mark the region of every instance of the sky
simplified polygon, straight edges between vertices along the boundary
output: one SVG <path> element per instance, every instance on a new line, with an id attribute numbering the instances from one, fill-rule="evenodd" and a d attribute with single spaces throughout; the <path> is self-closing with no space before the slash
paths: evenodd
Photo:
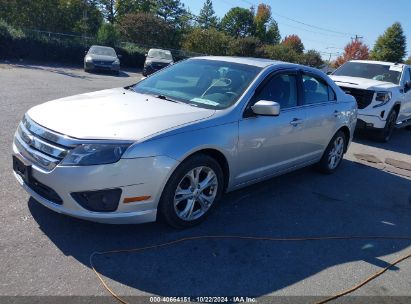
<path id="1" fill-rule="evenodd" d="M 411 53 L 411 0 L 339 0 L 251 0 L 213 0 L 213 5 L 217 16 L 221 18 L 232 8 L 237 6 L 248 8 L 253 4 L 256 8 L 259 3 L 270 4 L 272 11 L 272 16 L 278 23 L 282 37 L 292 34 L 297 34 L 302 40 L 306 49 L 315 49 L 321 52 L 324 59 L 329 59 L 331 53 L 331 59 L 335 59 L 342 52 L 345 45 L 356 35 L 363 37 L 363 41 L 372 49 L 377 38 L 391 25 L 397 21 L 401 23 L 408 41 L 407 49 L 409 57 Z M 204 0 L 182 0 L 186 7 L 190 9 L 192 13 L 198 15 L 204 3 Z"/>

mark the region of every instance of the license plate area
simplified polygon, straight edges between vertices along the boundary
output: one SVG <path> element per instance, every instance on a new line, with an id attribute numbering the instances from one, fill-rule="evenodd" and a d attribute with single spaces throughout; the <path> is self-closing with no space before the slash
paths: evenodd
<path id="1" fill-rule="evenodd" d="M 31 164 L 18 155 L 13 155 L 12 160 L 13 158 L 13 169 L 23 180 L 26 184 L 30 184 L 31 175 L 32 173 L 32 169 Z"/>

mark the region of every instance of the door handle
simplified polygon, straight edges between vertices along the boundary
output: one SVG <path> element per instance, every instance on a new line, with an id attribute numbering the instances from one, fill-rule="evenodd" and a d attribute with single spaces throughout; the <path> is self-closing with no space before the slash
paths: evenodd
<path id="1" fill-rule="evenodd" d="M 289 123 L 293 126 L 297 126 L 303 122 L 303 120 L 298 118 L 295 118 Z"/>

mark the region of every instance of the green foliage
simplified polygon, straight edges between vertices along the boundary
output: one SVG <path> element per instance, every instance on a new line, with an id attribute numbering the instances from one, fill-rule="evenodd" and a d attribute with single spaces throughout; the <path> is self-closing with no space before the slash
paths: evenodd
<path id="1" fill-rule="evenodd" d="M 408 58 L 405 62 L 406 64 L 411 65 L 411 56 L 409 57 Z"/>
<path id="2" fill-rule="evenodd" d="M 230 9 L 227 13 L 223 18 L 221 22 L 221 28 L 229 35 L 236 38 L 241 37 L 245 37 L 253 35 L 255 31 L 254 18 L 253 12 L 244 8 L 237 7 Z"/>
<path id="3" fill-rule="evenodd" d="M 372 59 L 381 61 L 398 62 L 402 62 L 406 54 L 406 38 L 403 31 L 401 24 L 397 22 L 387 29 L 383 35 L 379 36 L 371 53 Z"/>
<path id="4" fill-rule="evenodd" d="M 276 45 L 267 45 L 263 46 L 261 50 L 262 52 L 262 56 L 268 58 L 275 60 L 294 63 L 299 63 L 303 60 L 301 54 L 297 53 L 294 49 L 284 44 L 278 44 Z"/>
<path id="5" fill-rule="evenodd" d="M 218 18 L 216 17 L 212 2 L 211 0 L 206 0 L 203 7 L 200 11 L 200 13 L 197 20 L 199 27 L 203 28 L 204 29 L 208 29 L 212 27 L 216 28 L 218 24 Z"/>
<path id="6" fill-rule="evenodd" d="M 275 20 L 272 20 L 269 25 L 267 30 L 265 34 L 265 37 L 263 41 L 268 44 L 279 44 L 281 40 L 281 36 L 278 24 Z"/>
<path id="7" fill-rule="evenodd" d="M 22 30 L 18 29 L 15 28 L 6 23 L 4 20 L 0 19 L 0 38 L 1 40 L 0 41 L 8 39 L 8 40 L 11 39 L 16 40 L 25 38 L 25 35 Z M 1 46 L 3 44 L 1 43 L 0 43 Z"/>
<path id="8" fill-rule="evenodd" d="M 243 38 L 231 39 L 229 43 L 228 52 L 227 50 L 227 55 L 233 56 L 252 57 L 257 57 L 257 51 L 261 43 L 259 39 L 255 37 L 245 37 Z"/>
<path id="9" fill-rule="evenodd" d="M 184 7 L 184 3 L 183 5 L 180 0 L 157 0 L 156 3 L 156 12 L 157 16 L 164 20 L 167 23 L 178 28 L 182 26 L 181 22 L 183 17 L 186 13 L 186 11 Z"/>
<path id="10" fill-rule="evenodd" d="M 4 19 L 9 24 L 13 26 L 27 28 L 57 32 L 63 32 L 68 33 L 75 32 L 88 35 L 95 35 L 101 25 L 103 18 L 96 2 L 91 0 L 38 0 L 34 1 L 20 0 L 0 0 L 0 18 Z"/>
<path id="11" fill-rule="evenodd" d="M 301 59 L 300 63 L 311 67 L 319 68 L 324 65 L 324 61 L 322 59 L 321 55 L 318 51 L 314 50 L 308 50 L 301 58 Z"/>
<path id="12" fill-rule="evenodd" d="M 97 33 L 97 38 L 96 36 L 97 42 L 98 44 L 103 45 L 114 47 L 115 46 L 119 43 L 120 39 L 120 35 L 116 28 L 113 24 L 109 23 L 106 23 L 102 25 Z"/>
<path id="13" fill-rule="evenodd" d="M 124 17 L 119 25 L 120 31 L 123 37 L 127 40 L 141 45 L 165 47 L 174 47 L 176 42 L 173 38 L 175 33 L 174 29 L 163 20 L 158 17 L 148 13 L 135 13 L 133 14 L 129 14 Z"/>
<path id="14" fill-rule="evenodd" d="M 194 52 L 211 55 L 226 55 L 228 46 L 230 42 L 231 38 L 223 33 L 213 28 L 205 30 L 199 29 L 201 28 L 196 28 L 190 33 L 186 36 L 183 42 L 183 49 Z"/>

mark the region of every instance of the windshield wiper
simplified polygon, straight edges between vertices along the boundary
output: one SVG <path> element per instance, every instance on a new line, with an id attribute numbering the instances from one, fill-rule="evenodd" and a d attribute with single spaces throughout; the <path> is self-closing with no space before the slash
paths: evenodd
<path id="1" fill-rule="evenodd" d="M 164 95 L 160 94 L 161 95 L 156 95 L 154 96 L 160 99 L 170 101 L 176 103 L 181 103 L 181 102 L 174 99 L 172 99 Z"/>

